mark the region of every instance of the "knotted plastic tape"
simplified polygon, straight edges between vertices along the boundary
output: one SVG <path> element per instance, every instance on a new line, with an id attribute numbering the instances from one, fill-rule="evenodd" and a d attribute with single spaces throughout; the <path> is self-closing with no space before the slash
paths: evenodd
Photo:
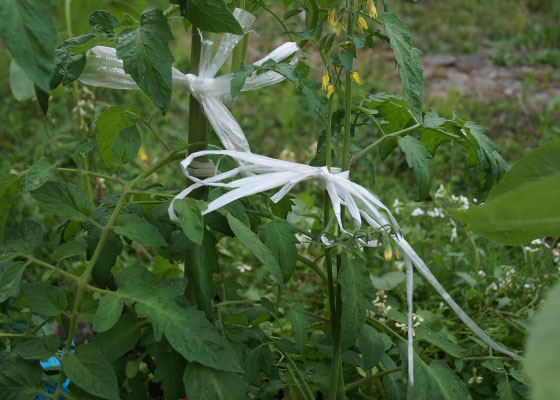
<path id="1" fill-rule="evenodd" d="M 220 187 L 232 189 L 209 203 L 207 209 L 201 214 L 208 214 L 232 202 L 245 197 L 270 190 L 280 188 L 270 199 L 274 202 L 279 202 L 297 183 L 314 179 L 324 186 L 330 198 L 336 220 L 341 231 L 347 234 L 352 235 L 343 225 L 341 207 L 346 207 L 354 223 L 355 229 L 359 229 L 364 221 L 375 230 L 385 232 L 402 251 L 407 269 L 408 347 L 408 384 L 412 387 L 414 380 L 413 366 L 414 362 L 412 310 L 413 288 L 413 265 L 471 330 L 494 350 L 515 358 L 515 354 L 501 346 L 492 339 L 468 316 L 443 287 L 400 232 L 397 222 L 387 207 L 374 195 L 362 186 L 350 181 L 348 171 L 343 172 L 339 170 L 331 172 L 325 167 L 317 167 L 275 159 L 250 153 L 229 151 L 209 150 L 191 154 L 181 162 L 182 172 L 195 183 L 184 190 L 174 198 L 168 209 L 169 216 L 174 222 L 178 220 L 173 208 L 174 201 L 185 197 L 194 190 L 203 186 Z M 190 167 L 197 158 L 212 155 L 228 156 L 239 162 L 239 167 L 203 180 L 189 174 Z M 382 242 L 374 241 L 361 241 L 362 245 L 376 247 Z M 244 177 L 227 182 L 223 182 L 238 175 Z"/>
<path id="2" fill-rule="evenodd" d="M 243 36 L 225 32 L 213 57 L 212 55 L 213 41 L 203 39 L 198 71 L 198 75 L 184 74 L 173 67 L 172 72 L 172 79 L 173 89 L 187 89 L 201 104 L 206 116 L 225 149 L 229 150 L 249 152 L 250 146 L 240 126 L 224 103 L 231 102 L 231 82 L 234 73 L 227 74 L 215 77 L 219 70 L 230 57 Z M 124 71 L 122 60 L 117 58 L 116 49 L 103 46 L 97 46 L 88 51 L 86 66 L 79 80 L 86 85 L 125 90 L 135 90 L 139 88 L 133 78 Z M 293 56 L 289 63 L 294 66 L 299 60 L 300 50 L 295 42 L 288 42 L 280 46 L 252 65 L 260 66 L 270 59 L 279 62 Z M 260 74 L 254 73 L 247 78 L 241 91 L 255 90 L 281 82 L 286 78 L 275 71 L 267 71 Z M 233 14 L 246 34 L 256 18 L 250 13 L 241 9 L 235 9 Z"/>

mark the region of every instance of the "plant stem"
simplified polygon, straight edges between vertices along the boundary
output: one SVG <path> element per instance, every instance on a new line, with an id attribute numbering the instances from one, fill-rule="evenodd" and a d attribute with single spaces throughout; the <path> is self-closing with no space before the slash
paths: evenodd
<path id="1" fill-rule="evenodd" d="M 55 171 L 62 172 L 72 173 L 84 175 L 88 175 L 97 177 L 116 182 L 123 186 L 124 186 L 128 183 L 127 182 L 120 178 L 104 174 L 93 172 L 86 170 L 67 168 L 55 168 Z"/>
<path id="2" fill-rule="evenodd" d="M 244 62 L 248 46 L 249 33 L 245 34 L 240 42 L 235 48 L 232 55 L 231 68 L 231 72 L 234 72 L 241 67 Z M 246 3 L 245 5 L 246 0 L 236 0 L 235 3 L 236 7 L 238 7 L 242 9 L 246 9 Z"/>
<path id="3" fill-rule="evenodd" d="M 420 123 L 416 123 L 416 124 L 407 128 L 383 136 L 363 149 L 357 153 L 352 157 L 351 162 L 354 163 L 364 156 L 369 152 L 375 148 L 382 142 L 390 137 L 401 136 L 406 133 L 414 130 L 420 127 L 421 125 Z"/>
<path id="4" fill-rule="evenodd" d="M 81 136 L 83 132 L 81 131 L 83 126 L 85 126 L 85 122 L 83 117 L 80 112 L 79 107 L 79 90 L 77 81 L 74 81 L 72 87 L 75 104 L 79 123 L 78 126 L 78 130 Z M 71 13 L 71 4 L 72 0 L 65 0 L 65 20 L 67 33 L 69 37 L 73 36 L 72 28 Z M 93 193 L 90 180 L 89 175 L 85 175 L 84 179 L 86 187 L 86 191 L 88 196 L 92 201 L 93 198 Z M 88 159 L 87 155 L 83 158 L 83 162 L 84 170 L 88 171 Z"/>
<path id="5" fill-rule="evenodd" d="M 328 277 L 325 274 L 319 267 L 316 263 L 301 255 L 298 255 L 298 261 L 302 262 L 305 265 L 309 267 L 320 276 L 323 281 L 328 281 Z M 332 280 L 332 275 L 331 278 Z"/>
<path id="6" fill-rule="evenodd" d="M 169 147 L 161 137 L 153 128 L 151 125 L 150 121 L 143 120 L 144 124 L 148 129 L 156 138 L 165 148 L 168 152 L 171 152 L 171 149 Z"/>
<path id="7" fill-rule="evenodd" d="M 189 113 L 188 154 L 207 149 L 208 137 L 208 122 L 205 116 L 201 105 L 191 93 L 190 98 Z M 197 27 L 193 25 L 192 30 L 191 63 L 191 73 L 195 75 L 199 74 L 199 66 L 201 58 L 202 40 L 201 34 Z M 185 291 L 185 296 L 191 304 L 196 305 L 197 303 L 194 281 L 189 265 L 197 265 L 192 258 L 195 252 L 187 251 L 185 259 L 184 275 L 188 282 Z M 196 199 L 200 199 L 204 193 L 204 189 L 202 188 L 194 191 L 190 196 Z M 200 162 L 206 162 L 208 158 L 202 156 Z"/>
<path id="8" fill-rule="evenodd" d="M 372 380 L 380 378 L 386 375 L 398 372 L 402 370 L 402 368 L 393 368 L 395 369 L 386 370 L 370 376 L 368 376 L 352 383 L 345 386 L 345 391 L 347 392 L 359 386 L 367 383 Z"/>

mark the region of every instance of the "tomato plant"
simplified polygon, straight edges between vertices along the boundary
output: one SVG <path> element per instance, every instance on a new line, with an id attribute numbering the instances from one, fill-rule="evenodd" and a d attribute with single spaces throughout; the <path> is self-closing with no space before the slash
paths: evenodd
<path id="1" fill-rule="evenodd" d="M 59 157 L 43 157 L 24 170 L 0 177 L 0 298 L 2 314 L 0 386 L 8 399 L 60 398 L 77 399 L 266 399 L 365 398 L 466 399 L 498 393 L 501 398 L 516 398 L 526 392 L 526 379 L 519 368 L 518 348 L 508 349 L 508 328 L 491 329 L 480 314 L 472 320 L 450 296 L 404 238 L 408 233 L 370 190 L 352 180 L 375 181 L 374 160 L 385 162 L 402 154 L 417 183 L 410 191 L 419 201 L 431 198 L 430 158 L 452 146 L 462 149 L 466 176 L 474 169 L 478 181 L 476 200 L 484 205 L 468 212 L 448 211 L 460 221 L 494 239 L 518 245 L 539 237 L 558 235 L 556 222 L 519 231 L 509 222 L 505 205 L 544 184 L 511 194 L 513 177 L 497 184 L 509 168 L 482 126 L 455 116 L 449 119 L 423 108 L 423 73 L 420 55 L 405 24 L 389 8 L 389 1 L 282 0 L 280 5 L 254 0 L 172 0 L 165 10 L 150 7 L 135 15 L 98 10 L 81 17 L 89 21 L 89 33 L 73 37 L 70 0 L 65 0 L 66 30 L 58 35 L 50 0 L 0 0 L 0 34 L 13 59 L 10 82 L 15 96 L 36 96 L 47 124 L 56 124 L 48 108 L 61 99 L 51 94 L 66 88 L 74 128 Z M 249 90 L 271 91 L 286 79 L 305 100 L 317 132 L 315 155 L 304 164 L 260 156 L 229 109 L 235 109 L 235 100 Z M 402 84 L 403 95 L 365 92 L 357 61 L 382 48 L 391 49 Z M 247 62 L 254 17 L 271 15 L 278 34 L 288 41 L 256 63 Z M 413 309 L 413 289 L 429 290 L 431 284 L 461 319 L 453 322 L 454 314 Z M 188 131 L 172 140 L 158 132 L 153 122 L 176 110 L 188 111 Z M 174 57 L 169 44 L 178 39 L 190 41 L 189 73 L 173 68 Z M 14 201 L 29 196 L 47 215 L 38 222 L 33 214 L 13 215 Z M 115 91 L 141 90 L 153 104 L 124 104 L 113 101 Z M 471 385 L 483 382 L 473 362 L 481 362 L 498 377 L 478 392 Z M 190 180 L 166 182 L 160 177 L 181 170 Z M 91 324 L 92 334 L 78 341 L 80 325 Z M 157 146 L 161 157 L 149 159 L 146 147 Z M 307 203 L 298 198 L 302 186 L 312 193 Z M 425 278 L 413 282 L 413 265 Z M 61 336 L 51 331 L 52 322 L 65 333 Z M 254 282 L 245 278 L 254 267 Z"/>

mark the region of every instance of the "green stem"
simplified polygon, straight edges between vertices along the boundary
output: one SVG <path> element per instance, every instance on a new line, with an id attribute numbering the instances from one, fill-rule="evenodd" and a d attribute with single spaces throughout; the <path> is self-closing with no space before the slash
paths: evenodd
<path id="1" fill-rule="evenodd" d="M 364 156 L 379 145 L 381 143 L 389 138 L 403 135 L 420 127 L 421 125 L 420 123 L 416 123 L 416 124 L 407 128 L 383 136 L 360 151 L 353 156 L 350 163 L 354 163 Z"/>
<path id="2" fill-rule="evenodd" d="M 86 170 L 67 168 L 55 168 L 55 171 L 71 173 L 83 175 L 88 175 L 97 177 L 116 182 L 124 186 L 128 183 L 127 182 L 120 178 L 104 174 L 88 171 L 90 170 Z"/>
<path id="3" fill-rule="evenodd" d="M 143 120 L 144 124 L 148 129 L 156 138 L 165 148 L 168 152 L 171 152 L 171 149 L 169 147 L 161 137 L 153 128 L 151 125 L 150 121 Z"/>
<path id="4" fill-rule="evenodd" d="M 207 149 L 208 137 L 208 122 L 204 114 L 202 106 L 191 93 L 190 97 L 188 142 L 189 144 L 188 154 Z M 193 305 L 197 305 L 196 291 L 195 289 L 193 275 L 190 270 L 189 266 L 193 266 L 197 264 L 193 258 L 196 252 L 187 251 L 185 259 L 184 275 L 188 282 L 185 292 L 185 296 Z M 191 73 L 198 76 L 201 55 L 202 43 L 202 39 L 197 27 L 193 25 L 192 30 L 191 63 Z M 204 195 L 204 188 L 197 189 L 190 195 L 192 198 L 199 199 Z M 208 161 L 206 157 L 201 157 L 200 162 Z M 194 143 L 202 143 L 197 145 Z"/>
<path id="5" fill-rule="evenodd" d="M 400 368 L 389 369 L 391 370 L 386 370 L 370 376 L 368 376 L 352 383 L 345 386 L 345 391 L 347 392 L 352 390 L 361 385 L 363 385 L 373 380 L 378 379 L 386 375 L 398 372 L 402 370 L 402 368 L 398 367 Z"/>
<path id="6" fill-rule="evenodd" d="M 323 281 L 328 281 L 328 277 L 325 274 L 319 267 L 316 263 L 301 255 L 298 255 L 298 261 L 302 262 L 305 265 L 309 267 L 320 276 Z"/>
<path id="7" fill-rule="evenodd" d="M 248 46 L 249 33 L 247 33 L 240 42 L 235 48 L 232 55 L 231 72 L 234 72 L 240 68 L 244 61 Z M 236 0 L 235 5 L 239 8 L 246 9 L 245 0 Z"/>

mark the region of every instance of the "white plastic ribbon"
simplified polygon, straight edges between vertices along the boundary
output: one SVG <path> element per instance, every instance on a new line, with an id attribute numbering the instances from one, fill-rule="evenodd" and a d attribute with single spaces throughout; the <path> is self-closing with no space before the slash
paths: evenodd
<path id="1" fill-rule="evenodd" d="M 409 387 L 414 383 L 413 363 L 414 365 L 412 311 L 413 283 L 413 265 L 430 284 L 443 298 L 467 326 L 480 338 L 494 350 L 515 358 L 515 354 L 501 346 L 488 336 L 461 308 L 451 297 L 406 240 L 398 231 L 398 224 L 386 206 L 374 195 L 362 186 L 350 181 L 348 172 L 329 172 L 326 167 L 317 167 L 275 159 L 250 153 L 208 150 L 191 154 L 181 162 L 183 173 L 195 183 L 176 196 L 171 203 L 168 212 L 171 219 L 177 221 L 173 206 L 174 201 L 185 197 L 194 190 L 203 186 L 224 187 L 232 190 L 220 196 L 208 204 L 208 208 L 202 214 L 207 214 L 241 198 L 277 188 L 281 189 L 270 198 L 274 202 L 279 202 L 297 183 L 307 180 L 316 179 L 325 186 L 331 201 L 336 219 L 341 231 L 350 234 L 345 228 L 341 216 L 341 206 L 346 206 L 357 230 L 362 224 L 362 218 L 374 229 L 386 232 L 401 250 L 404 257 L 407 270 L 408 346 L 408 363 Z M 203 180 L 191 175 L 188 170 L 196 158 L 211 155 L 229 156 L 239 162 L 239 167 Z M 223 182 L 238 175 L 249 175 L 229 182 Z M 372 241 L 370 246 L 379 246 L 378 241 Z"/>
<path id="2" fill-rule="evenodd" d="M 201 104 L 207 117 L 215 132 L 225 148 L 229 150 L 249 152 L 250 146 L 240 126 L 224 103 L 231 101 L 231 81 L 234 73 L 214 77 L 230 57 L 234 49 L 244 36 L 225 33 L 214 56 L 212 57 L 213 41 L 203 40 L 198 75 L 184 74 L 173 67 L 172 72 L 172 79 L 173 89 L 187 89 Z M 139 88 L 133 78 L 124 71 L 122 60 L 118 59 L 114 48 L 102 46 L 97 46 L 88 51 L 86 67 L 79 79 L 84 84 L 94 86 L 125 90 L 135 90 Z M 289 42 L 280 46 L 252 65 L 260 66 L 270 59 L 279 62 L 293 55 L 290 65 L 295 65 L 299 60 L 299 48 L 295 42 Z M 273 71 L 268 71 L 261 74 L 254 73 L 246 79 L 242 91 L 256 90 L 283 81 L 285 77 Z M 240 24 L 246 34 L 256 18 L 250 13 L 241 9 L 235 9 L 234 15 Z"/>

